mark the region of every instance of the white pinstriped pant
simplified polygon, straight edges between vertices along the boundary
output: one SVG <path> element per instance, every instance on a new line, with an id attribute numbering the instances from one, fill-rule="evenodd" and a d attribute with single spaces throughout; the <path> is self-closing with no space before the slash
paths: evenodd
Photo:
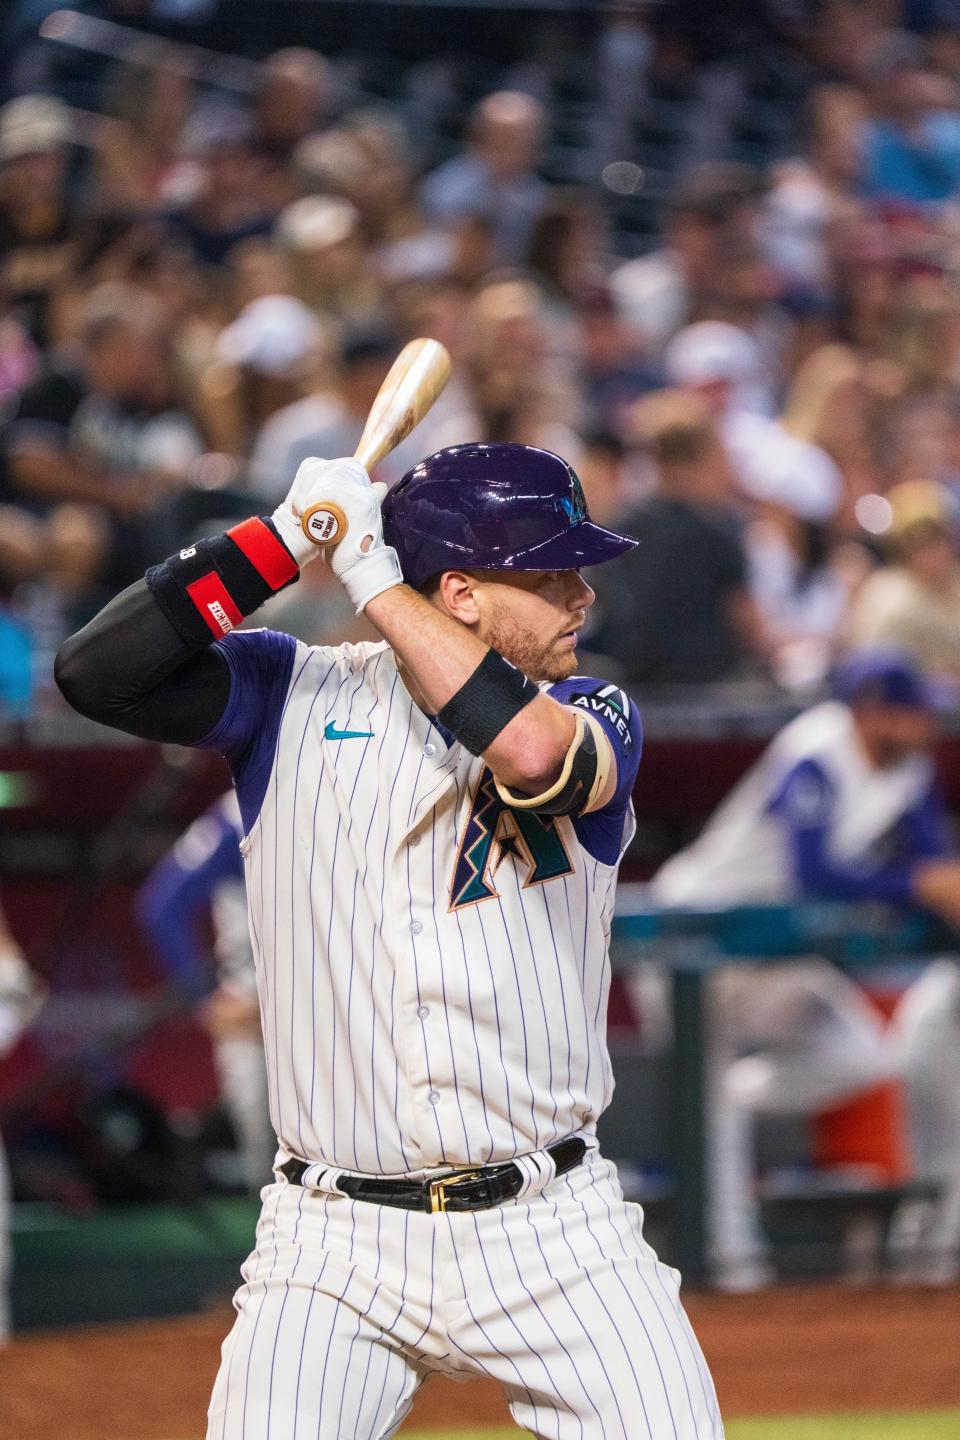
<path id="1" fill-rule="evenodd" d="M 433 1371 L 460 1380 L 486 1375 L 502 1382 L 517 1425 L 550 1440 L 719 1440 L 724 1430 L 707 1366 L 678 1298 L 679 1275 L 658 1260 L 642 1236 L 640 1207 L 624 1203 L 614 1166 L 591 1151 L 581 1166 L 556 1180 L 541 1194 L 484 1211 L 435 1215 L 408 1212 L 278 1183 L 265 1188 L 256 1248 L 243 1267 L 244 1282 L 234 1298 L 238 1316 L 226 1340 L 209 1410 L 208 1440 L 379 1440 L 399 1428 L 423 1379 Z"/>

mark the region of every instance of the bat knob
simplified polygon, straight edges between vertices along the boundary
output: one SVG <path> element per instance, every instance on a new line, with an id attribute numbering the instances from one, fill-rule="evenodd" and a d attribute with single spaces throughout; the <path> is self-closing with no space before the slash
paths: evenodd
<path id="1" fill-rule="evenodd" d="M 300 522 L 305 536 L 319 547 L 333 546 L 343 539 L 348 527 L 347 516 L 341 507 L 334 502 L 321 500 L 310 505 L 302 514 Z"/>

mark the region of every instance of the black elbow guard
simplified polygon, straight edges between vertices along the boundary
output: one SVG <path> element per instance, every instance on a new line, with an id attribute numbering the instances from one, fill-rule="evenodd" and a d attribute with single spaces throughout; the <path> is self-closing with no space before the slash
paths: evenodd
<path id="1" fill-rule="evenodd" d="M 575 712 L 578 723 L 577 732 L 567 753 L 561 773 L 554 785 L 537 797 L 518 794 L 499 782 L 495 782 L 502 799 L 511 809 L 529 809 L 540 815 L 555 816 L 587 814 L 596 807 L 599 798 L 605 790 L 614 760 L 609 743 L 598 722 L 580 712 Z"/>

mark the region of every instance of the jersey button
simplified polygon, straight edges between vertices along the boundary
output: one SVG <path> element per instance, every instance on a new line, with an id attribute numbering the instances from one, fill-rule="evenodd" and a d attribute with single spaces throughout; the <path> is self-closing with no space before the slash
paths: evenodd
<path id="1" fill-rule="evenodd" d="M 431 1090 L 428 1095 L 429 1102 L 433 1107 L 439 1104 L 441 1099 L 440 1092 L 435 1090 Z"/>
<path id="2" fill-rule="evenodd" d="M 423 1019 L 427 1018 L 429 1014 L 429 1007 L 425 1005 L 422 1005 L 417 1008 L 416 1014 L 418 1018 Z"/>
<path id="3" fill-rule="evenodd" d="M 436 752 L 436 746 L 432 743 L 427 742 L 424 747 L 423 754 L 428 757 L 433 757 Z"/>
<path id="4" fill-rule="evenodd" d="M 415 935 L 419 935 L 423 929 L 422 923 L 415 919 L 411 924 L 410 928 L 412 933 Z"/>
<path id="5" fill-rule="evenodd" d="M 409 845 L 412 847 L 418 846 L 420 842 L 420 835 L 412 835 L 409 841 Z"/>

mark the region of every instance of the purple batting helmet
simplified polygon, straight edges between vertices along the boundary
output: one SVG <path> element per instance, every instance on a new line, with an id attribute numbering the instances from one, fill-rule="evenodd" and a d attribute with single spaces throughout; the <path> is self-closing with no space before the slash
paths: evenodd
<path id="1" fill-rule="evenodd" d="M 471 443 L 444 449 L 424 459 L 398 482 L 383 503 L 384 537 L 397 551 L 405 581 L 419 589 L 429 578 L 451 569 L 568 570 L 603 563 L 632 548 L 637 541 L 591 522 L 579 478 L 569 464 L 548 450 L 512 443 L 487 444 Z"/>

